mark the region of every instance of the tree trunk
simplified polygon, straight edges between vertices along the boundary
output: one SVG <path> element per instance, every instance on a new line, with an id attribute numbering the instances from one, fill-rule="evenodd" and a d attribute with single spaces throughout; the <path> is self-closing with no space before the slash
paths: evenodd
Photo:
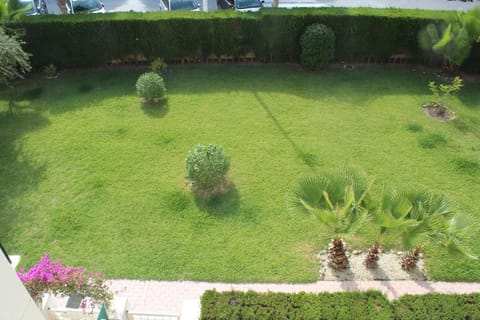
<path id="1" fill-rule="evenodd" d="M 342 240 L 343 239 L 337 238 L 332 238 L 332 240 L 329 248 L 328 265 L 334 269 L 339 270 L 343 269 L 347 269 L 348 265 L 348 258 L 346 255 L 346 249 Z"/>
<path id="2" fill-rule="evenodd" d="M 403 270 L 409 271 L 413 270 L 417 265 L 417 263 L 420 258 L 420 247 L 416 247 L 413 251 L 411 250 L 407 252 L 402 256 L 401 261 L 401 266 Z"/>
<path id="3" fill-rule="evenodd" d="M 379 245 L 378 243 L 374 243 L 369 250 L 366 257 L 364 262 L 366 267 L 369 269 L 376 269 L 378 265 L 379 256 L 378 258 L 379 250 Z"/>

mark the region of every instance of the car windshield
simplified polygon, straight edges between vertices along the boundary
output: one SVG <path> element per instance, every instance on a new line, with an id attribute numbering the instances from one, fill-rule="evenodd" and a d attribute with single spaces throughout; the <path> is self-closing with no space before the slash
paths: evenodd
<path id="1" fill-rule="evenodd" d="M 82 12 L 93 11 L 101 9 L 101 4 L 99 0 L 73 0 L 72 3 L 73 7 L 73 11 L 76 13 Z"/>
<path id="2" fill-rule="evenodd" d="M 194 0 L 171 0 L 170 4 L 171 6 L 170 10 L 194 10 L 198 8 L 198 5 L 196 1 Z"/>
<path id="3" fill-rule="evenodd" d="M 22 9 L 28 7 L 26 6 L 30 6 L 30 8 L 24 13 L 27 14 L 32 14 L 36 13 L 35 6 L 34 2 L 30 0 L 21 0 L 17 3 L 19 3 L 19 8 Z"/>
<path id="4" fill-rule="evenodd" d="M 262 7 L 262 5 L 260 1 L 258 0 L 236 0 L 236 7 L 239 9 L 249 8 L 253 8 Z"/>

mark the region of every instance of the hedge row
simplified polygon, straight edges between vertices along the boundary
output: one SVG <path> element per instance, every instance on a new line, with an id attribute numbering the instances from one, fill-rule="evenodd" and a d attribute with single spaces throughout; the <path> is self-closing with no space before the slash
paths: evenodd
<path id="1" fill-rule="evenodd" d="M 458 295 L 429 294 L 427 295 L 407 295 L 402 297 L 393 303 L 396 315 L 396 319 L 408 320 L 421 319 L 450 320 L 461 319 L 480 319 L 480 294 Z"/>
<path id="2" fill-rule="evenodd" d="M 217 292 L 213 289 L 205 292 L 201 299 L 201 320 L 226 319 L 321 319 L 325 320 L 334 319 L 395 319 L 399 320 L 422 319 L 448 320 L 463 319 L 480 319 L 480 294 L 456 295 L 429 294 L 423 295 L 407 295 L 391 303 L 379 291 L 310 294 L 304 293 L 293 294 L 283 293 L 257 293 L 252 291 L 246 292 Z"/>
<path id="3" fill-rule="evenodd" d="M 363 292 L 328 293 L 316 294 L 300 293 L 296 294 L 282 293 L 257 293 L 252 291 L 246 292 L 224 292 L 220 293 L 213 290 L 205 292 L 201 299 L 201 319 L 254 319 L 258 320 L 267 319 L 348 319 L 356 320 L 365 319 L 393 319 L 393 308 L 386 298 L 379 292 L 375 291 Z"/>
<path id="4" fill-rule="evenodd" d="M 431 11 L 388 9 L 359 9 L 321 8 L 319 9 L 265 9 L 258 13 L 239 13 L 231 11 L 202 12 L 113 13 L 98 15 L 56 16 L 32 16 L 24 18 L 15 25 L 25 29 L 26 51 L 33 53 L 32 62 L 35 67 L 42 67 L 51 63 L 61 67 L 103 66 L 115 60 L 145 58 L 149 60 L 160 57 L 170 60 L 188 57 L 197 60 L 205 60 L 210 54 L 240 56 L 253 50 L 258 60 L 282 62 L 298 62 L 300 55 L 299 37 L 307 26 L 313 23 L 322 23 L 332 28 L 336 37 L 336 60 L 361 61 L 369 60 L 386 61 L 393 54 L 403 53 L 408 54 L 413 62 L 425 62 L 430 58 L 420 50 L 417 39 L 418 32 L 429 23 L 441 24 L 455 13 L 442 11 Z M 478 67 L 480 59 L 473 59 L 472 69 Z"/>

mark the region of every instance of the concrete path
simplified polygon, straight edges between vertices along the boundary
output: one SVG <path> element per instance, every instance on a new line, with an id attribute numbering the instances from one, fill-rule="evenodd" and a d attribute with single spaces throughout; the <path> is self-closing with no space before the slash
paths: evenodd
<path id="1" fill-rule="evenodd" d="M 421 281 L 319 281 L 314 283 L 300 284 L 239 284 L 217 283 L 182 281 L 149 281 L 127 280 L 110 280 L 110 286 L 117 296 L 127 298 L 131 311 L 139 312 L 174 313 L 179 314 L 182 308 L 183 301 L 189 299 L 199 299 L 205 290 L 214 289 L 221 291 L 237 290 L 246 291 L 251 290 L 259 292 L 271 291 L 276 292 L 309 292 L 313 293 L 328 292 L 336 292 L 357 290 L 364 291 L 372 289 L 385 293 L 390 300 L 398 298 L 405 294 L 423 294 L 432 292 L 443 293 L 467 293 L 480 292 L 480 283 L 437 282 Z"/>

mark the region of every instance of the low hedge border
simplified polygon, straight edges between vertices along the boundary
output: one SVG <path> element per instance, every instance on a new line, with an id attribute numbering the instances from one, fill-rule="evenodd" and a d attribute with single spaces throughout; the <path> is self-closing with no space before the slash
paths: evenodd
<path id="1" fill-rule="evenodd" d="M 234 291 L 224 292 L 218 292 L 214 290 L 207 290 L 201 298 L 201 320 L 226 319 L 322 319 L 326 320 L 335 319 L 389 319 L 402 320 L 425 319 L 454 320 L 459 319 L 480 319 L 480 294 L 447 295 L 434 293 L 423 295 L 406 295 L 393 302 L 389 302 L 381 292 L 377 291 L 330 293 L 313 294 L 309 293 L 259 293 L 251 291 L 245 292 Z"/>

